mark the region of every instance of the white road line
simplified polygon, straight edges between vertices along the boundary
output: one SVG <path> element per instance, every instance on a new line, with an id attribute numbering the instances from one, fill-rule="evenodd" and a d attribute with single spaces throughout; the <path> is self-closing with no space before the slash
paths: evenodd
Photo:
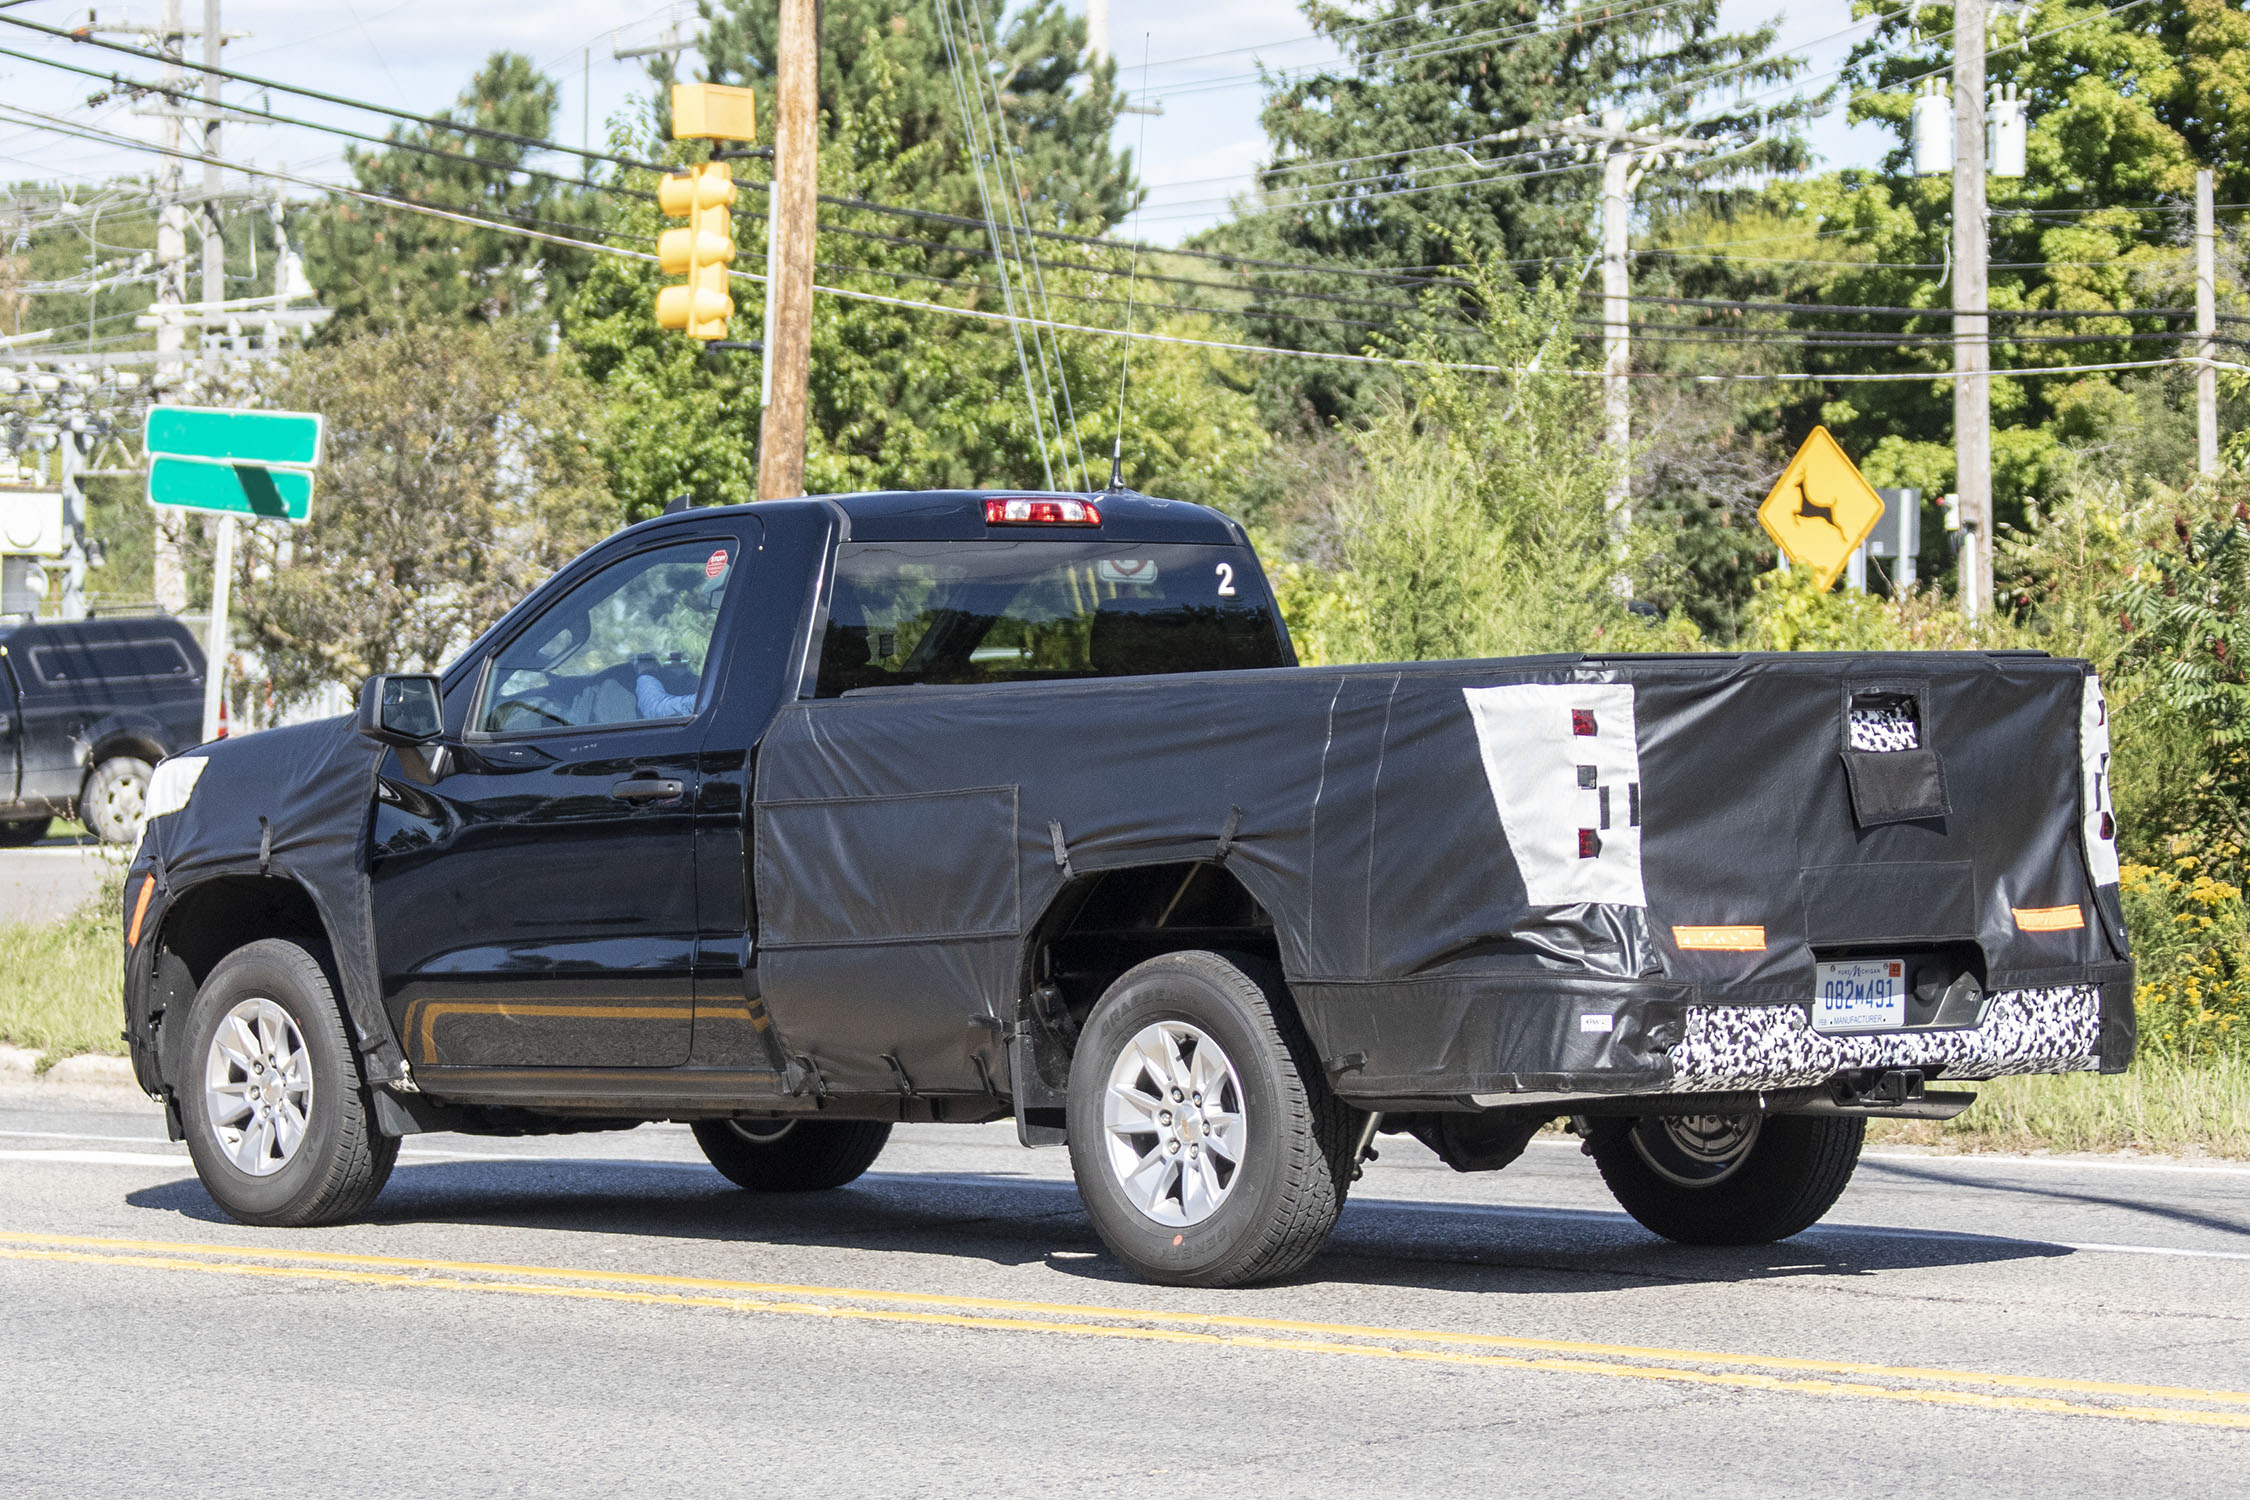
<path id="1" fill-rule="evenodd" d="M 1974 1166 L 2006 1168 L 2023 1167 L 2047 1170 L 2057 1169 L 2250 1177 L 2250 1166 L 2207 1164 L 2180 1161 L 2102 1160 L 2079 1157 L 2012 1155 L 1977 1153 L 1955 1154 L 1863 1151 L 1861 1160 L 1955 1167 Z"/>
<path id="2" fill-rule="evenodd" d="M 0 1161 L 43 1162 L 66 1162 L 86 1164 L 181 1167 L 189 1162 L 184 1153 L 166 1155 L 89 1150 L 53 1149 L 38 1150 L 16 1149 L 0 1149 Z"/>

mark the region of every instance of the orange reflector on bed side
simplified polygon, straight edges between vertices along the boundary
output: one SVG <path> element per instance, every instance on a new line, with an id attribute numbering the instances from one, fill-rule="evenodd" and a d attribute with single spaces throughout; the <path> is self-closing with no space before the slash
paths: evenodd
<path id="1" fill-rule="evenodd" d="M 1765 928 L 1760 925 L 1709 926 L 1675 925 L 1672 930 L 1676 946 L 1683 950 L 1759 952 L 1766 948 Z"/>
<path id="2" fill-rule="evenodd" d="M 154 883 L 153 874 L 145 876 L 135 904 L 128 935 L 128 947 L 137 946 L 144 918 L 152 896 Z"/>
<path id="3" fill-rule="evenodd" d="M 2041 908 L 2013 908 L 2014 917 L 2020 930 L 2028 932 L 2050 932 L 2082 929 L 2085 925 L 2083 909 L 2075 905 Z"/>

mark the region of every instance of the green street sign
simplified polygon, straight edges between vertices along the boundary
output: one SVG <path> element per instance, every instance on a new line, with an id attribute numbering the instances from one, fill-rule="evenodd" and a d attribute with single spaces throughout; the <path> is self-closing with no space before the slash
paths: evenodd
<path id="1" fill-rule="evenodd" d="M 320 462 L 324 420 L 319 414 L 201 407 L 160 405 L 149 409 L 144 444 L 147 454 L 229 462 L 309 468 Z"/>
<path id="2" fill-rule="evenodd" d="M 302 523 L 308 518 L 313 490 L 313 476 L 308 470 L 219 462 L 154 454 L 149 465 L 147 496 L 150 504 Z"/>

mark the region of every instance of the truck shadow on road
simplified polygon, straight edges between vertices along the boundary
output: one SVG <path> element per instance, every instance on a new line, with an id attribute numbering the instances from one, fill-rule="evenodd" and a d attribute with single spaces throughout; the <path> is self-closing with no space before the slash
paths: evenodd
<path id="1" fill-rule="evenodd" d="M 701 1164 L 558 1158 L 548 1161 L 402 1163 L 365 1222 L 393 1226 L 440 1225 L 786 1248 L 971 1259 L 1007 1267 L 1045 1266 L 1090 1281 L 1129 1283 L 1136 1279 L 1100 1245 L 1069 1182 L 1003 1174 L 875 1172 L 834 1193 L 756 1195 L 734 1189 Z M 1825 1225 L 1791 1241 L 1756 1247 L 1688 1247 L 1662 1241 L 1617 1212 L 1363 1198 L 1351 1202 L 1324 1252 L 1289 1284 L 1352 1284 L 1523 1294 L 1588 1293 L 1629 1287 L 1865 1276 L 1885 1271 L 1946 1268 L 2068 1256 L 2069 1247 L 2026 1239 L 1875 1226 Z M 192 1177 L 127 1195 L 131 1206 L 206 1222 L 228 1222 Z M 756 1280 L 767 1269 L 753 1252 L 723 1273 Z M 556 1245 L 557 1262 L 576 1260 L 580 1247 Z M 865 1263 L 833 1273 L 865 1281 Z M 545 1253 L 516 1243 L 508 1257 Z M 788 1277 L 803 1279 L 804 1262 L 794 1258 Z"/>

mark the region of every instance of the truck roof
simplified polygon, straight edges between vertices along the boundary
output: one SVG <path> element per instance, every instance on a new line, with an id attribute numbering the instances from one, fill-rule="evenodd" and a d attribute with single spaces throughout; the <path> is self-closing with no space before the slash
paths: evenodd
<path id="1" fill-rule="evenodd" d="M 1198 504 L 1147 496 L 1131 491 L 1099 492 L 1043 491 L 1032 489 L 955 489 L 951 490 L 899 490 L 826 495 L 672 513 L 669 518 L 706 517 L 717 511 L 758 513 L 779 506 L 832 504 L 846 513 L 852 539 L 867 541 L 969 540 L 1005 535 L 1011 539 L 1099 540 L 1247 545 L 1247 538 L 1235 521 L 1217 510 Z M 1075 498 L 1096 504 L 1103 518 L 1099 529 L 1080 527 L 986 526 L 983 505 L 988 498 Z"/>

